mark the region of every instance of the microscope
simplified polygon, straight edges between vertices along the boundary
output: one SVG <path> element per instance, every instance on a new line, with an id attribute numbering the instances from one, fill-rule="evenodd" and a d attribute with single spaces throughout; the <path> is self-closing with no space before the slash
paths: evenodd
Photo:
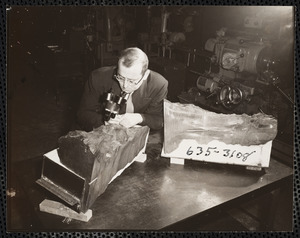
<path id="1" fill-rule="evenodd" d="M 105 121 L 109 121 L 111 118 L 115 118 L 116 115 L 118 115 L 121 107 L 126 104 L 130 94 L 123 91 L 120 95 L 116 95 L 110 90 L 106 95 L 106 103 L 104 115 L 104 119 Z"/>

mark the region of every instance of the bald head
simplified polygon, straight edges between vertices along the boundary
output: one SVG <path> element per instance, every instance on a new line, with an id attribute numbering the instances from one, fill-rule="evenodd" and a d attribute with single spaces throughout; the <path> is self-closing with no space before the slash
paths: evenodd
<path id="1" fill-rule="evenodd" d="M 128 68 L 130 68 L 135 65 L 140 65 L 141 67 L 141 74 L 143 75 L 148 68 L 148 65 L 149 63 L 147 55 L 140 49 L 136 47 L 132 47 L 126 49 L 121 52 L 118 63 L 118 66 L 122 65 Z"/>

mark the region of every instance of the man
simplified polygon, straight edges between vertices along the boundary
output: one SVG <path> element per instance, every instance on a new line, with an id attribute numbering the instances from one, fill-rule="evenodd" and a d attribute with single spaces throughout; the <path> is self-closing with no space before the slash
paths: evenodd
<path id="1" fill-rule="evenodd" d="M 127 48 L 121 52 L 117 67 L 103 67 L 95 70 L 91 73 L 90 77 L 85 86 L 83 94 L 77 115 L 77 121 L 83 130 L 89 131 L 106 123 L 116 123 L 127 127 L 131 127 L 137 125 L 146 125 L 155 130 L 163 128 L 163 100 L 167 95 L 168 82 L 164 77 L 157 73 L 148 69 L 148 57 L 143 51 L 138 48 Z M 107 101 L 106 96 L 108 92 L 118 95 L 127 94 L 127 103 L 121 106 L 119 113 L 115 118 L 112 118 L 105 122 L 104 114 Z"/>

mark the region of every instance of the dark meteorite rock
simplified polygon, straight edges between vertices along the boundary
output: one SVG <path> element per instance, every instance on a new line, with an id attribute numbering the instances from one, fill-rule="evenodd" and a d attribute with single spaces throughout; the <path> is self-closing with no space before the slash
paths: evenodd
<path id="1" fill-rule="evenodd" d="M 81 199 L 81 211 L 84 212 L 92 205 L 96 198 L 102 194 L 115 174 L 133 160 L 144 147 L 149 130 L 147 126 L 141 127 L 126 128 L 118 125 L 108 125 L 106 126 L 102 126 L 90 132 L 80 131 L 71 131 L 65 136 L 59 137 L 59 148 L 58 152 L 61 163 L 82 177 L 86 179 L 84 196 Z"/>

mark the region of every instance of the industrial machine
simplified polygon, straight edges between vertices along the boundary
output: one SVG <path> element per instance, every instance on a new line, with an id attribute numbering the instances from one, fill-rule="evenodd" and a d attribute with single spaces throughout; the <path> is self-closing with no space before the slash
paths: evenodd
<path id="1" fill-rule="evenodd" d="M 244 101 L 249 102 L 255 91 L 255 82 L 265 84 L 263 85 L 275 84 L 279 81 L 278 77 L 274 75 L 273 67 L 277 62 L 273 60 L 270 48 L 270 43 L 255 39 L 240 37 L 230 38 L 224 37 L 220 37 L 216 39 L 209 39 L 205 45 L 205 50 L 212 52 L 211 63 L 219 65 L 219 72 L 215 73 L 209 72 L 205 75 L 200 75 L 197 80 L 197 86 L 200 90 L 209 92 L 217 95 L 218 102 L 226 108 L 230 109 L 238 105 Z"/>
<path id="2" fill-rule="evenodd" d="M 215 106 L 220 105 L 229 112 L 254 114 L 252 113 L 263 112 L 269 114 L 276 114 L 272 104 L 275 99 L 272 92 L 278 91 L 288 102 L 292 107 L 293 103 L 292 98 L 288 95 L 279 87 L 280 79 L 276 71 L 280 64 L 279 60 L 274 56 L 271 42 L 261 36 L 245 34 L 232 34 L 227 36 L 227 29 L 223 28 L 217 31 L 217 37 L 208 39 L 204 45 L 205 53 L 193 56 L 196 57 L 206 57 L 208 62 L 208 67 L 203 73 L 192 67 L 190 71 L 196 75 L 196 86 L 199 91 L 205 98 L 204 104 L 210 104 Z"/>

